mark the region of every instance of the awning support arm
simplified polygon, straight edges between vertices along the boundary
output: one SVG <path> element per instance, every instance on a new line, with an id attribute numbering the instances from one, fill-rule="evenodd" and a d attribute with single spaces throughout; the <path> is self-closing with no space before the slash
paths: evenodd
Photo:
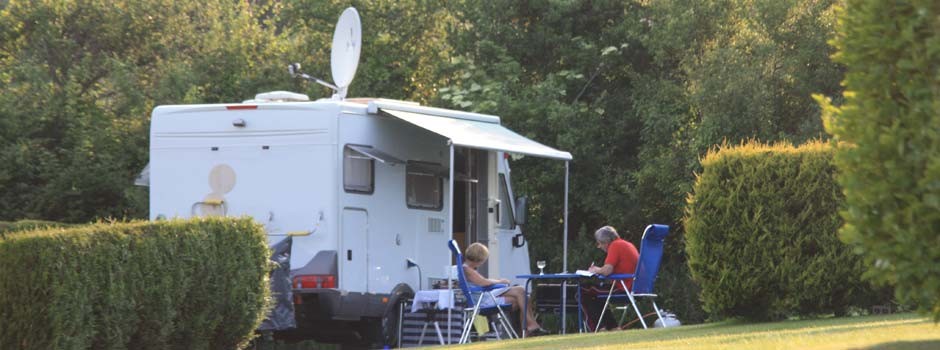
<path id="1" fill-rule="evenodd" d="M 449 200 L 448 211 L 448 225 L 450 228 L 450 236 L 449 240 L 453 240 L 454 234 L 453 228 L 454 196 L 454 184 L 455 172 L 454 163 L 455 147 L 452 141 L 448 139 L 449 153 L 449 171 L 448 196 Z M 453 285 L 451 281 L 452 275 L 452 269 L 450 269 L 450 262 L 454 260 L 453 252 L 449 251 L 450 257 L 447 270 L 448 272 L 447 281 L 450 297 L 453 298 Z M 448 331 L 447 340 L 447 344 L 452 344 L 451 334 L 450 330 L 452 329 L 451 320 L 452 308 L 447 308 L 447 327 Z M 462 266 L 457 266 L 457 268 L 462 268 Z"/>
<path id="2" fill-rule="evenodd" d="M 564 194 L 563 221 L 563 268 L 562 273 L 568 273 L 567 264 L 568 242 L 568 192 L 569 170 L 569 162 L 565 160 L 565 171 Z M 562 333 L 566 333 L 566 311 L 567 307 L 562 307 Z M 562 305 L 567 305 L 567 286 L 562 289 Z"/>
<path id="3" fill-rule="evenodd" d="M 563 258 L 563 272 L 568 273 L 567 266 L 568 238 L 568 203 L 569 181 L 569 162 L 565 161 L 564 205 L 564 213 L 563 224 L 564 240 L 563 247 L 564 251 Z"/>

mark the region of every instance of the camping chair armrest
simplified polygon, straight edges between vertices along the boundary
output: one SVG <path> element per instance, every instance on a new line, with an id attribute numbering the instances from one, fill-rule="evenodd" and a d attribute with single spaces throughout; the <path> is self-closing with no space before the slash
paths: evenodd
<path id="1" fill-rule="evenodd" d="M 493 290 L 506 287 L 508 286 L 505 284 L 493 284 L 488 286 L 474 287 L 470 287 L 470 291 L 473 292 L 484 292 Z"/>
<path id="2" fill-rule="evenodd" d="M 601 279 L 608 280 L 621 280 L 630 279 L 634 278 L 634 274 L 610 274 L 612 275 L 604 276 L 601 275 L 597 276 Z"/>

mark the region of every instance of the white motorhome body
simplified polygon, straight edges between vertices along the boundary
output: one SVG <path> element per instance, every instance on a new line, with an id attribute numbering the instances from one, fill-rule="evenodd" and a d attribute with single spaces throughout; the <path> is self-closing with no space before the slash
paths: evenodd
<path id="1" fill-rule="evenodd" d="M 527 139 L 501 126 L 498 117 L 422 106 L 412 103 L 384 100 L 347 100 L 325 99 L 312 102 L 279 102 L 254 100 L 239 104 L 158 106 L 152 113 L 149 177 L 151 219 L 213 215 L 250 216 L 265 226 L 271 245 L 292 235 L 293 243 L 290 257 L 299 325 L 313 322 L 321 329 L 337 320 L 361 321 L 384 317 L 390 296 L 397 290 L 428 288 L 433 281 L 444 279 L 452 260 L 446 244 L 453 236 L 463 247 L 472 242 L 484 242 L 491 250 L 487 274 L 509 277 L 530 272 L 529 254 L 515 217 L 518 212 L 512 192 L 506 151 L 569 161 L 570 155 Z M 408 267 L 407 258 L 418 264 L 421 270 Z"/>

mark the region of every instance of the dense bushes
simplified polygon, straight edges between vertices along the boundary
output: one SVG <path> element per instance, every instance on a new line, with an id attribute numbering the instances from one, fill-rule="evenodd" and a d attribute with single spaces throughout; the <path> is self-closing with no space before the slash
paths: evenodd
<path id="1" fill-rule="evenodd" d="M 840 232 L 842 239 L 864 255 L 869 270 L 866 275 L 877 281 L 893 284 L 900 300 L 916 304 L 940 320 L 940 197 L 940 63 L 940 2 L 929 0 L 897 2 L 850 0 L 841 15 L 835 45 L 839 52 L 835 59 L 848 67 L 844 85 L 847 90 L 842 108 L 834 108 L 825 101 L 827 130 L 833 134 L 838 149 L 835 158 L 839 173 L 838 180 L 845 192 L 846 207 L 842 215 L 846 223 Z"/>
<path id="2" fill-rule="evenodd" d="M 4 238 L 12 233 L 24 232 L 28 232 L 32 230 L 53 228 L 62 227 L 67 227 L 72 225 L 52 221 L 34 220 L 22 220 L 13 222 L 0 221 L 0 239 Z"/>
<path id="3" fill-rule="evenodd" d="M 248 219 L 206 219 L 192 221 L 144 222 L 113 224 L 99 224 L 16 235 L 0 241 L 0 349 L 230 349 L 244 346 L 263 317 L 263 309 L 269 294 L 267 283 L 268 250 L 263 229 Z"/>
<path id="4" fill-rule="evenodd" d="M 685 222 L 689 265 L 695 280 L 701 285 L 704 307 L 711 317 L 722 318 L 739 316 L 754 319 L 774 319 L 795 315 L 807 315 L 845 311 L 848 307 L 876 301 L 872 287 L 861 281 L 862 261 L 837 239 L 836 231 L 841 224 L 837 211 L 843 199 L 833 178 L 832 151 L 825 143 L 813 142 L 796 148 L 782 144 L 767 146 L 752 142 L 736 147 L 726 147 L 708 153 L 702 161 L 704 169 L 695 184 L 693 194 L 689 197 Z"/>

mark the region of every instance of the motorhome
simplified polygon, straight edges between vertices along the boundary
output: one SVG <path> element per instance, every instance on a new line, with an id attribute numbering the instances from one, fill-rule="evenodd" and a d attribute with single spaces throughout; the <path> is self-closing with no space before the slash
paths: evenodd
<path id="1" fill-rule="evenodd" d="M 288 337 L 333 342 L 357 340 L 380 344 L 395 336 L 389 326 L 397 316 L 395 309 L 397 299 L 447 278 L 452 259 L 446 243 L 453 237 L 464 247 L 475 241 L 487 244 L 492 254 L 483 274 L 510 277 L 530 272 L 528 245 L 520 226 L 525 220 L 525 201 L 515 197 L 511 184 L 510 153 L 568 161 L 572 155 L 535 142 L 506 128 L 496 116 L 423 106 L 416 103 L 379 99 L 346 99 L 345 90 L 351 76 L 332 98 L 311 101 L 304 95 L 286 92 L 265 93 L 240 103 L 157 106 L 151 117 L 149 178 L 151 219 L 220 215 L 231 216 L 249 215 L 265 226 L 271 245 L 292 238 L 289 262 L 296 328 L 279 333 Z"/>

